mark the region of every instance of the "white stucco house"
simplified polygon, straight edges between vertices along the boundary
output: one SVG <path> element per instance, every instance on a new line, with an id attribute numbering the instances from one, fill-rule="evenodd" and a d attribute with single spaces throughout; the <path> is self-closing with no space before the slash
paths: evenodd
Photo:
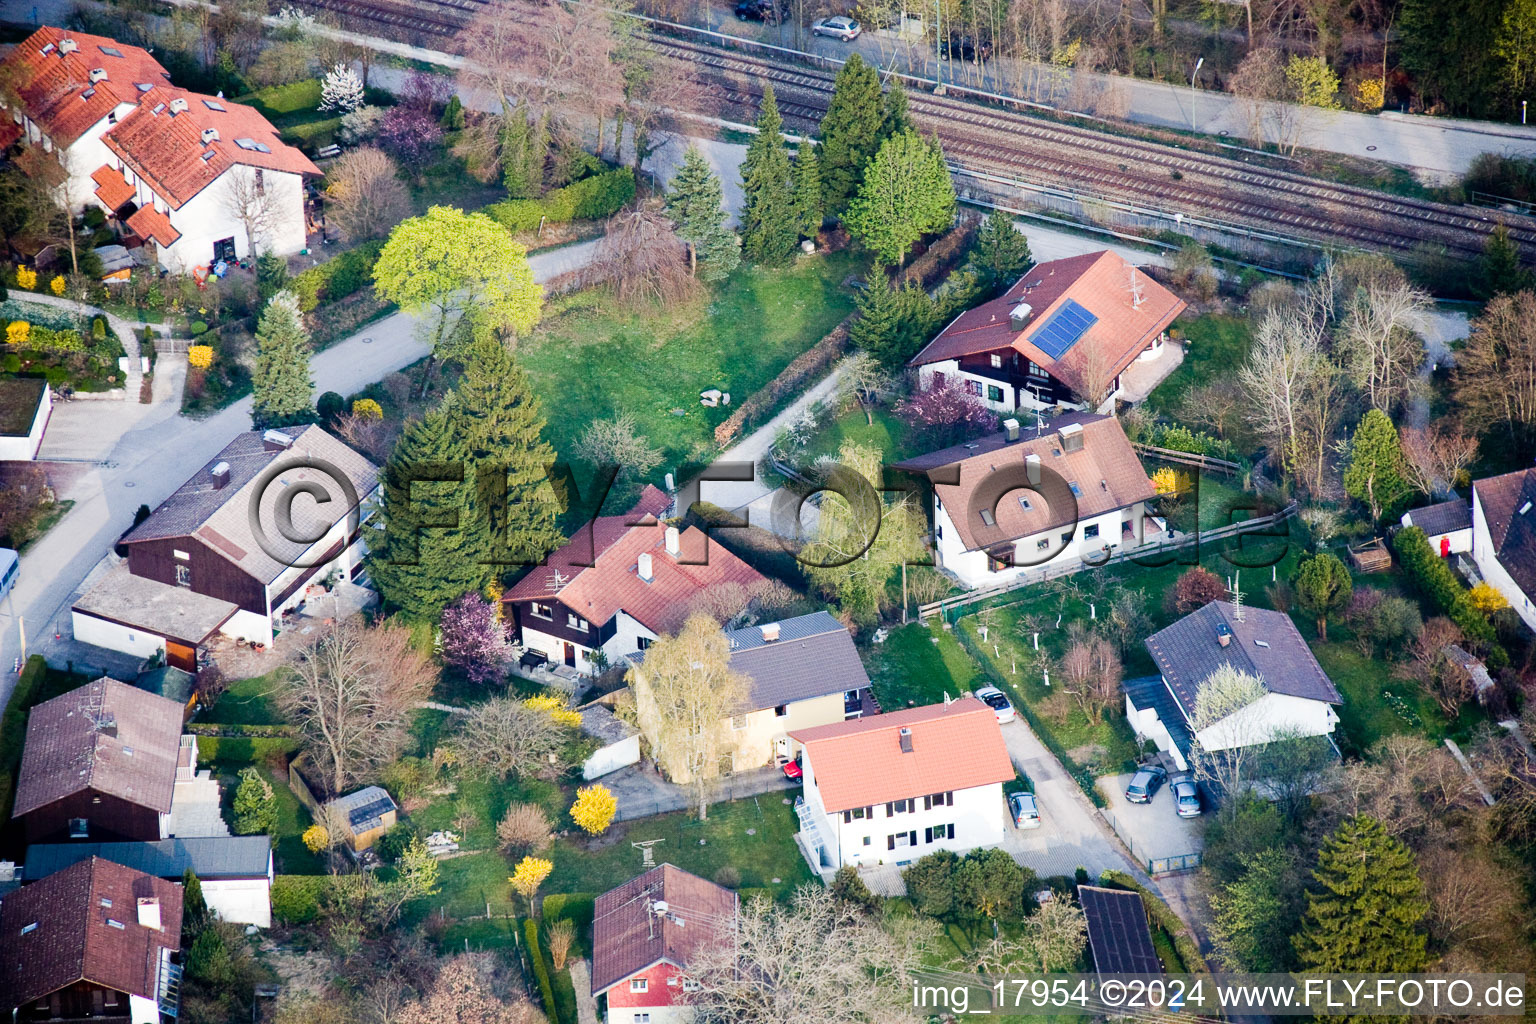
<path id="1" fill-rule="evenodd" d="M 1473 486 L 1471 554 L 1479 573 L 1500 593 L 1529 628 L 1536 630 L 1536 521 L 1536 469 L 1525 469 L 1475 482 Z"/>
<path id="2" fill-rule="evenodd" d="M 1007 829 L 1007 811 L 1002 786 L 1016 776 L 994 710 L 972 696 L 958 700 L 791 732 L 791 738 L 800 744 L 804 791 L 796 803 L 801 829 L 796 838 L 814 870 L 825 875 L 847 865 L 905 864 L 941 849 L 961 853 L 1002 844 Z"/>
<path id="3" fill-rule="evenodd" d="M 1401 522 L 1404 527 L 1418 527 L 1423 531 L 1432 549 L 1442 557 L 1471 551 L 1473 538 L 1472 505 L 1466 501 L 1458 498 L 1410 510 L 1402 515 Z"/>
<path id="4" fill-rule="evenodd" d="M 0 378 L 0 461 L 29 461 L 36 459 L 51 414 L 52 392 L 46 380 L 38 378 Z"/>
<path id="5" fill-rule="evenodd" d="M 174 87 L 166 70 L 144 49 L 99 36 L 44 25 L 17 46 L 0 64 L 6 117 L 0 115 L 0 145 L 37 146 L 65 169 L 64 191 L 72 211 L 95 205 L 119 221 L 129 234 L 129 243 L 151 246 L 157 263 L 176 274 L 265 252 L 287 255 L 305 248 L 307 233 L 304 178 L 321 172 L 300 150 L 281 141 L 277 129 L 252 107 Z"/>
<path id="6" fill-rule="evenodd" d="M 970 588 L 1008 581 L 1045 567 L 1101 563 L 1112 552 L 1153 542 L 1165 533 L 1164 523 L 1149 510 L 1156 489 L 1116 418 L 1104 415 L 1071 412 L 1044 426 L 1007 421 L 1004 431 L 896 464 L 893 468 L 926 475 L 933 487 L 934 542 L 938 563 Z"/>
<path id="7" fill-rule="evenodd" d="M 1194 748 L 1210 752 L 1265 744 L 1279 737 L 1331 736 L 1338 722 L 1336 708 L 1343 700 L 1287 614 L 1215 600 L 1144 640 L 1145 646 L 1162 675 L 1125 682 L 1126 718 L 1139 739 L 1153 741 L 1182 771 L 1189 768 Z M 1261 698 L 1213 722 L 1200 723 L 1196 712 L 1198 691 L 1203 683 L 1223 664 L 1259 678 L 1266 691 Z"/>

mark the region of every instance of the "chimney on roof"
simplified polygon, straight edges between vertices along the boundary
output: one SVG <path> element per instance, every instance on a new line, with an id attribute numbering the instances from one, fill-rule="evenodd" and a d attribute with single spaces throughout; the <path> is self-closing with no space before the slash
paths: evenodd
<path id="1" fill-rule="evenodd" d="M 637 572 L 641 580 L 649 583 L 653 580 L 653 572 L 652 555 L 648 552 L 644 552 L 639 555 L 637 561 Z"/>
<path id="2" fill-rule="evenodd" d="M 140 926 L 158 931 L 162 929 L 161 907 L 157 897 L 142 897 L 137 900 L 137 921 Z"/>
<path id="3" fill-rule="evenodd" d="M 203 145 L 208 145 L 208 144 L 219 140 L 219 134 L 216 128 L 209 127 L 202 130 L 200 138 Z"/>
<path id="4" fill-rule="evenodd" d="M 679 556 L 680 552 L 680 534 L 678 528 L 670 526 L 665 529 L 665 546 L 667 553 L 675 558 Z"/>
<path id="5" fill-rule="evenodd" d="M 1008 418 L 1003 423 L 1006 439 L 1009 442 L 1014 442 L 1019 440 L 1020 434 L 1020 422 L 1014 418 Z"/>
<path id="6" fill-rule="evenodd" d="M 1015 331 L 1023 329 L 1032 313 L 1032 308 L 1030 304 L 1021 302 L 1013 307 L 1009 313 L 1010 328 Z"/>
<path id="7" fill-rule="evenodd" d="M 291 447 L 293 440 L 291 436 L 278 429 L 269 429 L 262 434 L 263 448 L 270 451 L 277 450 L 285 450 Z"/>
<path id="8" fill-rule="evenodd" d="M 176 97 L 171 100 L 169 106 L 170 112 L 174 115 L 181 112 L 185 112 L 188 108 L 187 100 L 183 97 Z"/>
<path id="9" fill-rule="evenodd" d="M 118 733 L 118 729 L 115 717 L 109 714 L 100 719 L 99 724 L 99 731 L 104 735 L 111 737 L 116 737 Z"/>
<path id="10" fill-rule="evenodd" d="M 222 489 L 227 485 L 230 479 L 230 467 L 227 462 L 221 461 L 211 469 L 210 474 L 214 489 Z"/>
<path id="11" fill-rule="evenodd" d="M 1078 423 L 1071 423 L 1058 428 L 1058 434 L 1063 452 L 1081 451 L 1084 447 L 1084 434 L 1082 425 Z"/>
<path id="12" fill-rule="evenodd" d="M 58 44 L 58 51 L 61 57 L 68 54 L 78 51 L 78 44 L 75 40 L 68 38 L 60 40 Z"/>
<path id="13" fill-rule="evenodd" d="M 774 642 L 780 639 L 780 624 L 776 622 L 774 623 L 765 623 L 760 626 L 761 635 L 764 642 Z"/>
<path id="14" fill-rule="evenodd" d="M 1216 627 L 1217 638 L 1219 646 L 1224 648 L 1230 645 L 1232 639 L 1232 635 L 1229 626 L 1224 622 L 1219 622 Z"/>
<path id="15" fill-rule="evenodd" d="M 1030 453 L 1026 458 L 1026 469 L 1028 482 L 1033 485 L 1037 485 L 1041 483 L 1041 460 L 1038 454 Z"/>
<path id="16" fill-rule="evenodd" d="M 913 752 L 912 734 L 910 728 L 906 727 L 902 727 L 899 731 L 899 738 L 900 748 L 903 753 L 909 754 Z"/>
<path id="17" fill-rule="evenodd" d="M 105 68 L 98 68 L 90 69 L 88 76 L 89 83 L 93 85 L 108 78 L 108 74 Z"/>

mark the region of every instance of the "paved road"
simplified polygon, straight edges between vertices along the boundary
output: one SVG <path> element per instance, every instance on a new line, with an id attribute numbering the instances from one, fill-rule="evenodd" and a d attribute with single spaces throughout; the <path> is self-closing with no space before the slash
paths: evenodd
<path id="1" fill-rule="evenodd" d="M 166 393 L 154 407 L 115 402 L 75 402 L 62 407 L 68 420 L 79 422 L 67 432 L 76 438 L 94 423 L 97 436 L 107 439 L 95 456 L 106 460 L 73 480 L 69 495 L 77 502 L 63 520 L 22 556 L 20 580 L 0 606 L 0 705 L 7 701 L 15 679 L 9 669 L 21 652 L 20 627 L 33 639 L 69 629 L 69 602 L 85 576 L 129 526 L 140 503 L 155 507 L 239 433 L 251 428 L 249 396 L 204 419 L 192 419 L 175 412 L 180 393 Z M 328 390 L 348 395 L 424 357 L 429 349 L 416 337 L 416 317 L 398 312 L 372 324 L 316 355 L 310 364 L 317 394 Z M 595 243 L 586 242 L 530 257 L 537 280 L 544 281 L 578 266 L 591 256 Z M 173 378 L 175 357 L 161 357 L 159 372 Z"/>

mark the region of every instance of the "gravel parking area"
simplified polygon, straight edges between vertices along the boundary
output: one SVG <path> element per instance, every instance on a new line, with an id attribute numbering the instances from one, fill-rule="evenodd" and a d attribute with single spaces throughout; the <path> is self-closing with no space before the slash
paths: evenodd
<path id="1" fill-rule="evenodd" d="M 1130 848 L 1144 870 L 1154 860 L 1182 857 L 1201 852 L 1203 845 L 1201 818 L 1180 818 L 1176 813 L 1172 796 L 1171 778 L 1160 787 L 1149 804 L 1133 804 L 1125 799 L 1125 790 L 1133 776 L 1127 774 L 1100 778 L 1099 785 L 1109 804 L 1101 811 L 1120 837 Z"/>

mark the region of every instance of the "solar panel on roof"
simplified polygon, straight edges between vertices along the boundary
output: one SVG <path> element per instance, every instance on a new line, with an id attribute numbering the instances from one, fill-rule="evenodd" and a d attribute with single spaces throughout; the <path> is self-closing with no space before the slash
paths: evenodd
<path id="1" fill-rule="evenodd" d="M 1098 318 L 1073 300 L 1067 299 L 1037 330 L 1029 340 L 1053 359 L 1059 359 L 1081 339 L 1088 329 L 1098 322 Z"/>

